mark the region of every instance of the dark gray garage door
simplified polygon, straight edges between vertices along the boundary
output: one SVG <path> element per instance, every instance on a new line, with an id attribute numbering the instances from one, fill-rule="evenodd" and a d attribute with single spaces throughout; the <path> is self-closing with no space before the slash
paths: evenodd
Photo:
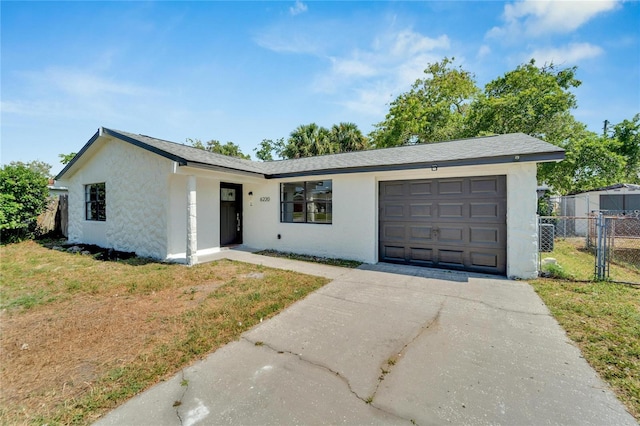
<path id="1" fill-rule="evenodd" d="M 379 193 L 380 212 L 379 217 L 379 240 L 380 261 L 501 274 L 506 274 L 506 176 L 484 176 L 479 177 L 380 182 Z"/>

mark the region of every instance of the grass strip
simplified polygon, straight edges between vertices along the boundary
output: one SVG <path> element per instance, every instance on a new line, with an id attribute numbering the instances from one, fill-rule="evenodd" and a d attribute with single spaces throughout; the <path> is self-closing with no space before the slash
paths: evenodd
<path id="1" fill-rule="evenodd" d="M 307 255 L 288 252 L 283 252 L 269 249 L 256 252 L 256 254 L 266 256 L 284 258 L 289 259 L 323 264 L 348 268 L 356 268 L 358 267 L 363 263 L 358 261 L 335 258 L 330 258 L 318 256 Z"/>

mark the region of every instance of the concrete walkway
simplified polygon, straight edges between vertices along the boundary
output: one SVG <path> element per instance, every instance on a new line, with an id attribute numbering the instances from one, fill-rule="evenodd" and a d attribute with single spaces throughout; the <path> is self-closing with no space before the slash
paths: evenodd
<path id="1" fill-rule="evenodd" d="M 245 425 L 286 424 L 481 424 L 535 425 L 546 424 L 606 425 L 638 425 L 581 356 L 528 283 L 487 276 L 390 265 L 365 265 L 355 270 L 256 255 L 232 249 L 216 256 L 327 277 L 333 281 L 273 318 L 245 333 L 239 341 L 232 342 L 162 383 L 137 396 L 96 422 L 100 425 L 197 425 L 241 424 Z"/>

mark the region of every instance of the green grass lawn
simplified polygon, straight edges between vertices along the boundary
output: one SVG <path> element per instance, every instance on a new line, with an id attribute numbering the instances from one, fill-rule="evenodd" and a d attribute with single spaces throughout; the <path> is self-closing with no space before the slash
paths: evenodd
<path id="1" fill-rule="evenodd" d="M 619 398 L 634 417 L 640 421 L 640 287 L 632 286 L 609 281 L 599 282 L 589 282 L 593 277 L 593 255 L 580 249 L 581 243 L 573 241 L 557 241 L 553 253 L 542 253 L 542 257 L 555 257 L 566 275 L 580 281 L 565 279 L 539 279 L 530 282 L 571 339 L 578 345 L 587 361 L 613 389 Z M 621 281 L 640 282 L 640 273 L 634 268 L 611 264 L 611 275 Z"/>
<path id="2" fill-rule="evenodd" d="M 586 249 L 584 238 L 576 238 L 572 239 L 559 239 L 555 241 L 553 252 L 540 254 L 541 259 L 550 258 L 555 258 L 566 275 L 566 278 L 585 281 L 590 281 L 594 279 L 594 267 L 595 263 L 594 254 Z M 610 279 L 614 281 L 635 283 L 640 284 L 640 268 L 627 263 L 613 261 L 610 265 Z"/>

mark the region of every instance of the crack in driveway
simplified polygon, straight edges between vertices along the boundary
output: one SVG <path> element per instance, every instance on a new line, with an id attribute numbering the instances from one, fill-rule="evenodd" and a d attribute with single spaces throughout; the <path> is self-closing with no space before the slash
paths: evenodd
<path id="1" fill-rule="evenodd" d="M 495 310 L 512 313 L 527 315 L 536 316 L 550 316 L 549 313 L 536 312 L 524 311 L 520 310 L 512 309 L 496 306 L 485 301 L 468 298 L 456 295 L 441 295 L 443 296 L 465 301 L 481 304 Z"/>
<path id="2" fill-rule="evenodd" d="M 447 298 L 451 298 L 469 302 L 481 304 L 493 309 L 505 312 L 535 316 L 550 316 L 549 312 L 534 312 L 515 309 L 511 309 L 495 305 L 485 301 L 461 296 L 456 294 L 444 293 L 423 290 L 418 287 L 413 288 L 405 287 L 399 288 L 395 286 L 379 283 L 373 284 L 374 285 L 387 288 L 414 291 L 421 294 L 425 294 L 431 296 L 435 296 Z M 364 303 L 349 299 L 345 299 L 335 296 L 319 293 L 325 296 L 356 303 Z"/>
<path id="3" fill-rule="evenodd" d="M 179 399 L 174 402 L 173 406 L 174 406 L 176 411 L 176 415 L 181 425 L 183 425 L 183 420 L 180 414 L 179 408 L 182 404 L 182 401 L 185 395 L 188 390 L 188 381 L 185 379 L 184 370 L 183 368 L 180 372 L 181 376 L 180 386 L 185 388 L 184 389 Z"/>
<path id="4" fill-rule="evenodd" d="M 431 332 L 438 323 L 446 301 L 446 297 L 441 303 L 435 316 L 421 327 L 414 337 L 405 344 L 402 347 L 399 351 L 393 351 L 387 360 L 379 367 L 382 373 L 372 395 L 367 399 L 373 402 L 378 391 L 381 383 L 385 379 L 386 375 L 390 374 L 396 362 L 391 363 L 390 360 L 395 358 L 396 353 L 398 357 L 402 357 L 406 352 L 411 344 L 412 344 L 419 338 L 424 335 L 427 331 Z M 387 365 L 387 369 L 383 368 Z"/>
<path id="5" fill-rule="evenodd" d="M 435 315 L 430 320 L 423 324 L 415 335 L 398 350 L 394 351 L 380 367 L 383 373 L 379 378 L 372 395 L 366 398 L 359 395 L 352 387 L 348 379 L 339 372 L 324 364 L 312 361 L 304 357 L 300 354 L 287 350 L 279 349 L 263 341 L 253 341 L 243 335 L 242 339 L 255 346 L 263 346 L 279 354 L 285 353 L 296 357 L 301 361 L 322 369 L 336 376 L 344 382 L 350 392 L 358 399 L 375 409 L 383 413 L 408 422 L 412 424 L 416 424 L 415 420 L 407 418 L 378 406 L 374 403 L 374 399 L 385 376 L 390 373 L 395 362 L 391 363 L 388 361 L 396 356 L 400 357 L 404 355 L 412 344 L 427 332 L 432 332 L 437 324 L 439 323 L 440 317 L 446 302 L 446 296 L 442 301 Z M 389 368 L 387 370 L 383 369 L 385 365 Z M 333 298 L 340 299 L 334 296 L 327 296 Z"/>
<path id="6" fill-rule="evenodd" d="M 395 413 L 390 412 L 373 404 L 373 401 L 362 397 L 353 389 L 348 379 L 339 372 L 324 364 L 312 361 L 304 357 L 300 354 L 287 350 L 279 349 L 263 341 L 253 341 L 244 336 L 240 338 L 255 346 L 268 348 L 270 350 L 279 354 L 288 354 L 296 357 L 301 361 L 328 372 L 337 377 L 346 385 L 350 393 L 354 395 L 358 399 L 375 409 L 381 412 L 401 420 L 415 424 L 414 420 L 405 418 Z"/>

